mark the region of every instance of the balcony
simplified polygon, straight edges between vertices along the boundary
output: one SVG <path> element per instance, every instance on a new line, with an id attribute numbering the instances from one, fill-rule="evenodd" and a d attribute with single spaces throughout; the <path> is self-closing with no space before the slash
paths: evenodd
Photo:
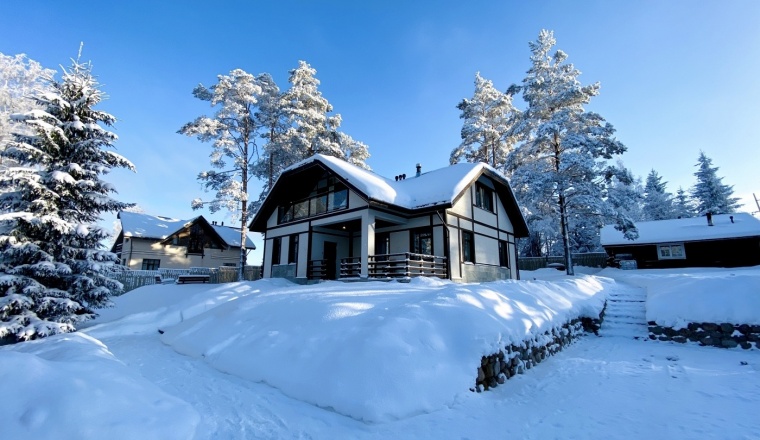
<path id="1" fill-rule="evenodd" d="M 419 276 L 447 278 L 447 259 L 444 257 L 406 252 L 393 254 L 373 255 L 369 256 L 368 267 L 368 274 L 370 279 L 387 279 L 406 278 Z M 361 273 L 361 259 L 357 257 L 341 259 L 340 268 L 340 279 L 359 278 Z"/>

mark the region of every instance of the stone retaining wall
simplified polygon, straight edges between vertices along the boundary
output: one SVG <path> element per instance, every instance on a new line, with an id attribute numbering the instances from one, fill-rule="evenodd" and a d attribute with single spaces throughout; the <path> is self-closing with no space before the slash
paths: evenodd
<path id="1" fill-rule="evenodd" d="M 760 325 L 749 325 L 745 324 L 737 325 L 726 323 L 719 324 L 713 323 L 689 323 L 686 327 L 678 329 L 658 325 L 653 320 L 648 323 L 649 329 L 649 336 L 650 340 L 671 341 L 679 343 L 694 342 L 704 346 L 710 346 L 726 348 L 734 348 L 738 346 L 744 349 L 760 348 Z"/>
<path id="2" fill-rule="evenodd" d="M 548 357 L 560 351 L 586 332 L 597 333 L 603 319 L 604 313 L 603 309 L 599 319 L 589 318 L 577 318 L 561 326 L 554 327 L 552 330 L 525 340 L 519 345 L 512 344 L 505 347 L 497 353 L 482 357 L 480 365 L 477 370 L 476 386 L 470 390 L 480 392 L 495 387 L 518 374 L 522 374 Z"/>

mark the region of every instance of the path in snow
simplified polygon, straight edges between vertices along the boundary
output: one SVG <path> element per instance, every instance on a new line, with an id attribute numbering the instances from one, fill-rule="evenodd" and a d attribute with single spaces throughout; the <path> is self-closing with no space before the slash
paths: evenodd
<path id="1" fill-rule="evenodd" d="M 614 288 L 609 294 L 603 322 L 600 331 L 600 336 L 609 337 L 621 337 L 646 340 L 648 336 L 648 329 L 646 317 L 646 289 L 625 284 L 617 281 Z"/>

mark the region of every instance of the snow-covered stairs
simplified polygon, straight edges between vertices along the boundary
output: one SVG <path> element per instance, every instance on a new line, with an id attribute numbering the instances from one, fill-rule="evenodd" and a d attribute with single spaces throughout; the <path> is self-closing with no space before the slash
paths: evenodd
<path id="1" fill-rule="evenodd" d="M 647 339 L 648 335 L 648 330 L 646 318 L 646 291 L 642 288 L 635 287 L 618 283 L 614 291 L 609 294 L 603 322 L 600 329 L 600 336 L 607 337 L 622 337 L 638 339 Z"/>

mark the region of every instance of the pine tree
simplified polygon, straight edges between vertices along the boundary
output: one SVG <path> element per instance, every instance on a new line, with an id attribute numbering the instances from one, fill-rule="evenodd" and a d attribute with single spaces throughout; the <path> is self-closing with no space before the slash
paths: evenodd
<path id="1" fill-rule="evenodd" d="M 249 215 L 248 186 L 254 175 L 254 167 L 258 153 L 256 141 L 260 135 L 263 125 L 256 116 L 263 90 L 261 79 L 240 69 L 235 69 L 227 75 L 219 75 L 217 84 L 207 88 L 200 83 L 193 91 L 193 95 L 200 100 L 208 102 L 217 109 L 213 117 L 202 116 L 183 126 L 177 133 L 197 137 L 201 142 L 212 142 L 212 152 L 210 156 L 212 169 L 198 174 L 198 180 L 202 182 L 206 190 L 215 191 L 215 197 L 210 201 L 205 202 L 200 199 L 193 200 L 191 205 L 195 210 L 207 205 L 212 213 L 224 209 L 232 213 L 233 221 L 241 221 L 241 239 L 240 258 L 238 268 L 238 280 L 243 281 L 247 254 L 246 245 Z"/>
<path id="2" fill-rule="evenodd" d="M 712 167 L 712 159 L 708 158 L 701 150 L 697 163 L 698 171 L 693 174 L 697 177 L 697 182 L 692 189 L 691 193 L 696 205 L 695 210 L 699 215 L 703 215 L 707 213 L 718 214 L 732 213 L 742 205 L 737 202 L 740 199 L 732 197 L 733 193 L 733 186 L 726 185 L 722 183 L 723 178 L 717 176 L 718 167 Z"/>
<path id="3" fill-rule="evenodd" d="M 121 284 L 103 274 L 105 267 L 118 261 L 114 254 L 104 250 L 101 242 L 109 233 L 95 224 L 103 212 L 115 212 L 132 206 L 110 198 L 115 189 L 100 177 L 116 167 L 135 170 L 129 161 L 111 150 L 117 136 L 104 128 L 116 122 L 113 116 L 93 108 L 104 99 L 90 66 L 75 60 L 60 82 L 52 82 L 50 91 L 37 98 L 38 104 L 44 109 L 13 115 L 13 119 L 27 128 L 13 133 L 14 138 L 0 155 L 20 165 L 0 172 L 0 188 L 7 191 L 0 195 L 0 211 L 7 213 L 0 216 L 0 338 L 17 341 L 34 339 L 58 333 L 74 331 L 77 324 L 95 316 L 95 309 L 110 305 L 109 296 L 122 290 Z"/>
<path id="4" fill-rule="evenodd" d="M 673 214 L 675 218 L 692 218 L 695 214 L 693 207 L 685 190 L 681 187 L 678 188 L 675 198 L 673 202 Z"/>
<path id="5" fill-rule="evenodd" d="M 322 154 L 348 160 L 346 153 L 349 152 L 355 163 L 363 167 L 367 167 L 363 160 L 370 156 L 364 144 L 355 142 L 349 137 L 341 137 L 338 130 L 342 121 L 340 114 L 329 115 L 333 110 L 332 106 L 318 89 L 320 82 L 315 76 L 317 71 L 304 61 L 299 61 L 299 67 L 290 71 L 289 81 L 291 86 L 283 97 L 287 105 L 291 126 L 286 135 L 294 156 L 298 160 L 302 160 L 317 154 Z M 341 141 L 349 143 L 342 146 Z"/>
<path id="6" fill-rule="evenodd" d="M 610 177 L 610 181 L 607 187 L 607 201 L 612 207 L 615 212 L 620 212 L 635 222 L 644 220 L 643 206 L 644 198 L 644 190 L 640 177 L 634 177 L 632 172 L 621 161 L 617 161 L 616 168 L 617 172 Z"/>
<path id="7" fill-rule="evenodd" d="M 585 110 L 583 106 L 599 93 L 599 83 L 582 87 L 577 78 L 581 73 L 566 61 L 567 55 L 560 50 L 550 54 L 555 42 L 552 32 L 543 30 L 536 41 L 530 43 L 532 65 L 521 85 L 511 87 L 509 93 L 522 92 L 522 97 L 528 106 L 513 131 L 526 139 L 509 155 L 508 168 L 512 173 L 512 184 L 519 187 L 525 186 L 533 201 L 538 200 L 552 204 L 558 219 L 568 275 L 572 274 L 570 217 L 577 216 L 615 217 L 617 227 L 630 239 L 637 236 L 632 220 L 613 210 L 604 200 L 605 177 L 612 174 L 604 161 L 624 152 L 626 147 L 613 137 L 614 128 L 599 115 Z"/>
<path id="8" fill-rule="evenodd" d="M 40 108 L 38 103 L 34 98 L 51 91 L 50 87 L 55 71 L 43 68 L 38 62 L 29 59 L 23 54 L 8 56 L 0 53 L 0 149 L 4 149 L 8 142 L 12 140 L 12 131 L 20 132 L 25 129 L 24 124 L 14 123 L 9 116 L 16 113 L 23 113 Z"/>
<path id="9" fill-rule="evenodd" d="M 464 120 L 461 135 L 462 141 L 460 145 L 451 152 L 450 163 L 454 164 L 462 161 L 469 162 L 481 162 L 489 164 L 498 169 L 503 169 L 505 165 L 507 156 L 511 150 L 514 142 L 510 132 L 518 111 L 512 104 L 512 96 L 497 90 L 491 81 L 483 78 L 477 72 L 475 80 L 475 91 L 472 98 L 462 100 L 456 107 L 461 111 L 460 118 Z"/>
<path id="10" fill-rule="evenodd" d="M 644 219 L 649 221 L 656 220 L 664 220 L 676 217 L 673 207 L 672 195 L 666 191 L 666 182 L 662 182 L 662 177 L 653 168 L 647 177 L 645 187 L 645 193 L 643 209 Z"/>

